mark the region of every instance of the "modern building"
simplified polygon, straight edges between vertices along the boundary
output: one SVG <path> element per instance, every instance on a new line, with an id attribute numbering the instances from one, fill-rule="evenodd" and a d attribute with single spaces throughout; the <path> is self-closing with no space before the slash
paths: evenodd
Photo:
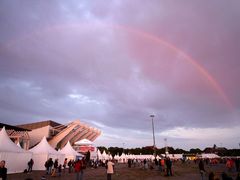
<path id="1" fill-rule="evenodd" d="M 13 126 L 8 124 L 0 123 L 0 132 L 4 126 L 5 128 L 7 133 L 10 138 L 14 143 L 19 144 L 22 148 L 26 150 L 29 149 L 30 141 L 29 130 L 24 128 L 16 127 L 18 126 Z"/>
<path id="2" fill-rule="evenodd" d="M 91 141 L 93 141 L 102 133 L 99 129 L 92 127 L 83 123 L 78 120 L 69 123 L 64 125 L 53 121 L 52 120 L 48 120 L 46 121 L 38 122 L 34 123 L 19 125 L 18 126 L 18 127 L 30 130 L 32 130 L 28 132 L 30 139 L 30 148 L 34 146 L 41 141 L 41 139 L 45 136 L 52 147 L 59 149 L 63 148 L 67 143 L 69 141 L 72 145 L 77 141 L 81 140 L 82 139 L 87 139 Z"/>

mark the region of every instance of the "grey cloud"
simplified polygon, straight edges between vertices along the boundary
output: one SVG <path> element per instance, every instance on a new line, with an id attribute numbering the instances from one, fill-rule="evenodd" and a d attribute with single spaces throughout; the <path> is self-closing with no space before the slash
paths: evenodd
<path id="1" fill-rule="evenodd" d="M 144 136 L 133 135 L 139 130 L 151 135 L 151 125 L 149 115 L 155 112 L 156 132 L 160 132 L 177 127 L 199 128 L 234 126 L 238 123 L 240 101 L 238 93 L 240 89 L 238 81 L 239 69 L 239 24 L 237 20 L 240 16 L 238 2 L 232 3 L 224 1 L 198 2 L 186 1 L 179 3 L 171 1 L 151 1 L 147 2 L 131 1 L 115 1 L 107 4 L 102 1 L 95 3 L 83 1 L 20 2 L 0 1 L 0 8 L 0 35 L 0 112 L 2 121 L 12 124 L 43 119 L 52 119 L 64 123 L 74 119 L 89 119 L 114 129 L 118 127 L 131 131 L 131 136 L 138 138 L 144 138 Z M 235 109 L 229 110 L 223 100 L 203 74 L 188 62 L 177 52 L 163 44 L 149 40 L 136 33 L 118 28 L 113 28 L 108 24 L 119 24 L 126 28 L 132 27 L 138 30 L 147 32 L 168 42 L 187 53 L 208 71 L 222 87 L 233 103 Z M 122 135 L 116 133 L 116 137 Z M 128 137 L 132 144 L 132 138 Z"/>

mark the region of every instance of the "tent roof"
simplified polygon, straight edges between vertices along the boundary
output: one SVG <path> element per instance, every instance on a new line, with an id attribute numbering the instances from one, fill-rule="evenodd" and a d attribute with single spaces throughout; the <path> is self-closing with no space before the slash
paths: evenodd
<path id="1" fill-rule="evenodd" d="M 205 153 L 207 154 L 204 153 L 200 155 L 202 155 L 202 158 L 218 158 L 220 157 L 216 154 L 212 153 Z"/>
<path id="2" fill-rule="evenodd" d="M 61 153 L 57 151 L 53 148 L 51 147 L 47 141 L 45 136 L 44 136 L 41 141 L 41 142 L 31 149 L 28 151 L 30 151 L 37 154 L 46 154 L 44 153 L 53 154 L 61 154 Z"/>
<path id="3" fill-rule="evenodd" d="M 9 138 L 5 129 L 5 127 L 3 127 L 0 133 L 0 145 L 1 143 L 0 150 L 2 152 L 28 152 L 19 147 Z"/>
<path id="4" fill-rule="evenodd" d="M 81 156 L 85 156 L 75 151 L 71 145 L 69 141 L 68 142 L 64 147 L 64 148 L 61 149 L 60 152 L 66 155 Z"/>
<path id="5" fill-rule="evenodd" d="M 92 145 L 93 143 L 93 142 L 87 139 L 84 139 L 80 140 L 74 143 L 77 145 Z"/>

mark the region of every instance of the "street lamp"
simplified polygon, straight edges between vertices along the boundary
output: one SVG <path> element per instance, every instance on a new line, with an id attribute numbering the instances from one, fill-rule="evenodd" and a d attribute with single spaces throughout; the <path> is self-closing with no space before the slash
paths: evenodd
<path id="1" fill-rule="evenodd" d="M 153 114 L 149 116 L 152 118 L 152 126 L 153 138 L 153 142 L 154 154 L 155 159 L 156 157 L 156 151 L 155 138 L 154 129 L 154 125 L 153 118 L 155 117 Z"/>

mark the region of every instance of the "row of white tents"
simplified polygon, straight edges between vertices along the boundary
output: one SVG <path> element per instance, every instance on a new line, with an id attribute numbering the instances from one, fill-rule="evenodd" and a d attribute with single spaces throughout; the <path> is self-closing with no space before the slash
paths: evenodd
<path id="1" fill-rule="evenodd" d="M 99 161 L 100 160 L 109 160 L 114 159 L 119 161 L 117 162 L 125 162 L 129 159 L 133 159 L 144 160 L 144 159 L 149 160 L 153 160 L 155 159 L 154 155 L 140 155 L 128 154 L 122 153 L 121 156 L 117 155 L 114 156 L 114 157 L 110 154 L 106 154 L 106 153 L 104 150 L 102 154 L 98 149 L 97 153 Z M 176 154 L 168 156 L 172 159 L 181 159 L 183 157 L 182 154 Z M 161 159 L 161 157 L 157 155 L 156 158 L 157 160 Z M 165 157 L 164 153 L 163 155 L 162 153 L 162 157 Z"/>
<path id="2" fill-rule="evenodd" d="M 44 170 L 45 168 L 45 163 L 49 158 L 53 158 L 53 162 L 56 158 L 60 164 L 63 164 L 63 162 L 65 158 L 70 159 L 74 159 L 74 160 L 78 157 L 82 157 L 83 155 L 75 151 L 72 147 L 69 142 L 68 142 L 64 148 L 58 151 L 51 147 L 44 136 L 41 142 L 31 149 L 27 151 L 23 149 L 16 144 L 9 138 L 5 129 L 5 127 L 3 127 L 0 133 L 0 161 L 5 159 L 6 163 L 6 166 L 8 170 L 8 173 L 12 173 L 23 172 L 25 168 L 26 169 L 27 169 L 27 165 L 31 158 L 34 162 L 33 170 Z"/>
<path id="3" fill-rule="evenodd" d="M 98 149 L 97 153 L 99 161 L 100 160 L 109 160 L 114 159 L 121 163 L 122 162 L 127 162 L 128 159 L 133 159 L 142 160 L 146 159 L 147 160 L 153 160 L 155 159 L 154 155 L 141 155 L 128 154 L 122 153 L 121 156 L 117 155 L 114 156 L 114 157 L 110 154 L 106 154 L 106 153 L 104 150 L 102 154 Z M 198 158 L 203 158 L 203 159 L 207 158 L 211 159 L 216 158 L 220 158 L 218 155 L 214 154 L 207 154 L 203 153 L 198 156 Z M 183 154 L 170 154 L 166 155 L 171 159 L 174 160 L 178 160 L 183 159 Z M 161 159 L 162 156 L 163 157 L 165 157 L 165 154 L 161 154 L 161 156 L 161 157 L 158 155 L 156 157 L 157 160 Z"/>

